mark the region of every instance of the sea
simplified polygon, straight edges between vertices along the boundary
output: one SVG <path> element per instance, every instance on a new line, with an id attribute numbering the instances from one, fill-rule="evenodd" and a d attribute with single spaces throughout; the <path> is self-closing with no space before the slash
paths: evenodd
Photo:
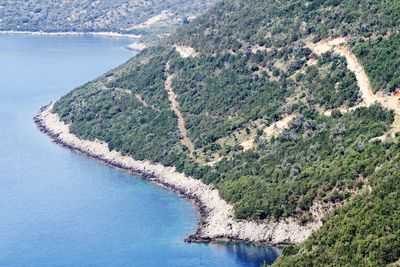
<path id="1" fill-rule="evenodd" d="M 232 243 L 202 244 L 189 244 L 184 242 L 185 237 L 195 232 L 198 214 L 189 201 L 165 189 L 124 172 L 116 170 L 52 143 L 47 137 L 36 129 L 32 119 L 42 106 L 56 100 L 76 87 L 89 81 L 132 58 L 136 53 L 123 48 L 135 40 L 88 36 L 0 35 L 0 266 L 8 267 L 47 266 L 183 266 L 259 266 L 264 263 L 271 264 L 282 252 L 279 248 Z"/>

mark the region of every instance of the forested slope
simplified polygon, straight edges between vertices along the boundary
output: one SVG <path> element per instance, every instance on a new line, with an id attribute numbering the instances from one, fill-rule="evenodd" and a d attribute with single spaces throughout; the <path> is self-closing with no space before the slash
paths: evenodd
<path id="1" fill-rule="evenodd" d="M 111 148 L 139 159 L 147 159 L 170 166 L 176 166 L 178 170 L 216 186 L 224 199 L 233 204 L 237 218 L 274 221 L 292 217 L 302 224 L 317 220 L 324 220 L 326 224 L 305 243 L 285 250 L 284 257 L 276 264 L 289 265 L 329 265 L 328 259 L 335 258 L 337 265 L 380 265 L 397 261 L 400 256 L 398 248 L 400 220 L 398 190 L 398 138 L 393 134 L 395 113 L 379 104 L 364 105 L 356 74 L 349 70 L 347 59 L 332 51 L 319 55 L 310 50 L 308 44 L 344 36 L 346 42 L 340 45 L 356 55 L 369 77 L 374 91 L 381 95 L 398 91 L 398 34 L 400 19 L 400 5 L 398 1 L 337 0 L 317 1 L 234 1 L 226 0 L 169 38 L 143 52 L 118 68 L 73 91 L 56 102 L 54 109 L 71 127 L 72 132 L 83 138 L 105 140 Z M 165 85 L 166 78 L 173 76 L 172 84 L 190 139 L 194 145 L 193 153 L 181 142 L 182 134 L 177 125 L 177 118 L 171 107 Z M 193 51 L 186 54 L 181 51 Z"/>
<path id="2" fill-rule="evenodd" d="M 154 34 L 163 35 L 169 32 L 177 26 L 181 25 L 185 22 L 189 22 L 188 18 L 202 13 L 219 1 L 216 0 L 207 1 L 201 0 L 166 0 L 162 1 L 148 0 L 144 1 L 134 0 L 115 0 L 111 1 L 103 0 L 98 1 L 94 0 L 46 0 L 42 1 L 0 0 L 0 31 L 34 31 L 57 32 L 112 32 L 142 34 Z"/>
<path id="3" fill-rule="evenodd" d="M 398 153 L 400 146 L 396 144 L 387 145 L 388 155 L 394 159 L 384 165 L 374 174 L 370 178 L 372 188 L 368 191 L 362 193 L 346 206 L 338 211 L 327 221 L 323 227 L 302 244 L 285 248 L 284 254 L 275 265 L 281 266 L 383 266 L 398 261 L 400 252 L 400 232 L 399 225 L 400 207 L 399 203 L 400 195 L 400 159 Z"/>

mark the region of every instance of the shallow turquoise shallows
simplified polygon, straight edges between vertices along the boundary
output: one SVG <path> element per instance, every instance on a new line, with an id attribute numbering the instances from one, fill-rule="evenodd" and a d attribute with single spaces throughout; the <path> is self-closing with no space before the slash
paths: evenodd
<path id="1" fill-rule="evenodd" d="M 143 180 L 115 170 L 51 143 L 47 137 L 36 130 L 32 118 L 41 106 L 60 97 L 75 87 L 126 61 L 133 53 L 123 48 L 130 40 L 89 37 L 68 37 L 22 36 L 0 36 L 0 249 L 0 266 L 148 266 L 259 266 L 263 261 L 272 262 L 279 253 L 279 249 L 233 244 L 188 244 L 183 242 L 184 238 L 196 230 L 196 211 L 189 202 L 168 191 Z"/>

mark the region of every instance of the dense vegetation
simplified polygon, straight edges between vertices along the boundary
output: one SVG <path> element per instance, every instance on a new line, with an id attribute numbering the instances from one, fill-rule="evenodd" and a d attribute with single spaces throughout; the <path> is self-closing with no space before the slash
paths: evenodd
<path id="1" fill-rule="evenodd" d="M 106 140 L 110 147 L 139 159 L 149 159 L 169 166 L 174 165 L 178 170 L 216 186 L 224 199 L 233 204 L 238 218 L 279 220 L 291 216 L 304 225 L 320 216 L 314 206 L 319 206 L 328 211 L 348 203 L 326 218 L 326 225 L 305 243 L 285 250 L 285 255 L 277 264 L 292 266 L 326 265 L 331 258 L 336 265 L 381 265 L 398 260 L 400 216 L 398 210 L 398 139 L 383 142 L 378 138 L 388 132 L 393 121 L 393 113 L 377 104 L 345 113 L 339 111 L 356 105 L 361 101 L 355 75 L 348 70 L 346 60 L 332 53 L 317 56 L 306 46 L 306 42 L 347 35 L 352 48 L 359 57 L 377 90 L 392 91 L 399 86 L 395 76 L 398 72 L 398 38 L 396 33 L 400 24 L 400 3 L 394 0 L 378 1 L 358 0 L 292 1 L 234 1 L 226 0 L 169 38 L 164 39 L 156 46 L 145 51 L 122 66 L 79 88 L 57 101 L 55 108 L 64 121 L 72 124 L 71 131 L 84 138 Z M 172 85 L 196 150 L 192 156 L 181 142 L 176 117 L 170 106 L 164 84 L 167 75 L 173 75 Z M 264 131 L 267 127 L 290 115 L 294 118 L 283 132 L 268 139 Z M 172 45 L 189 45 L 198 52 L 198 56 L 181 58 Z M 246 152 L 243 143 L 249 141 L 254 143 Z M 333 110 L 330 116 L 324 115 L 326 110 Z"/>
<path id="2" fill-rule="evenodd" d="M 356 54 L 360 59 L 364 66 L 370 78 L 375 91 L 381 91 L 388 93 L 394 92 L 400 88 L 400 52 L 398 47 L 400 43 L 400 36 L 396 34 L 397 35 L 391 35 L 387 37 L 379 37 L 375 39 L 367 41 L 363 41 L 359 44 L 355 46 L 354 50 Z"/>
<path id="3" fill-rule="evenodd" d="M 181 105 L 181 111 L 185 113 L 187 120 L 187 126 L 197 148 L 214 142 L 225 135 L 227 131 L 233 131 L 250 120 L 263 119 L 271 121 L 278 119 L 283 110 L 286 98 L 292 94 L 294 89 L 282 80 L 272 81 L 265 75 L 259 75 L 257 67 L 250 67 L 254 59 L 253 55 L 240 53 L 236 55 L 227 54 L 213 57 L 203 57 L 187 60 L 178 59 L 172 62 L 175 70 L 174 88 L 179 95 L 179 101 Z"/>
<path id="4" fill-rule="evenodd" d="M 399 203 L 400 197 L 400 170 L 399 143 L 387 144 L 387 158 L 394 158 L 381 166 L 377 172 L 370 176 L 369 180 L 372 186 L 372 192 L 366 191 L 356 197 L 346 206 L 338 211 L 325 223 L 323 227 L 312 235 L 307 241 L 302 244 L 285 248 L 283 255 L 275 265 L 281 266 L 383 266 L 398 261 L 400 257 L 400 207 Z"/>
<path id="5" fill-rule="evenodd" d="M 167 96 L 164 86 L 164 69 L 163 64 L 170 53 L 160 49 L 156 50 L 149 50 L 126 63 L 121 70 L 108 73 L 96 81 L 74 90 L 59 100 L 56 104 L 55 109 L 65 120 L 74 122 L 71 128 L 72 132 L 87 139 L 97 138 L 106 141 L 111 149 L 117 149 L 138 159 L 150 159 L 168 164 L 174 164 L 174 158 L 183 153 L 184 147 L 180 144 L 175 115 L 169 107 Z M 129 69 L 129 73 L 125 73 L 126 69 Z M 143 61 L 147 63 L 138 64 Z M 154 146 L 155 142 L 159 146 Z"/>
<path id="6" fill-rule="evenodd" d="M 250 46 L 257 44 L 265 47 L 287 49 L 297 41 L 306 38 L 312 38 L 316 40 L 335 37 L 343 35 L 365 38 L 384 35 L 398 31 L 400 23 L 400 2 L 393 0 L 374 1 L 366 0 L 315 0 L 311 1 L 297 0 L 284 1 L 274 0 L 250 0 L 248 1 L 225 1 L 221 3 L 190 26 L 183 29 L 183 33 L 179 32 L 176 37 L 181 42 L 194 47 L 199 51 L 214 53 L 225 50 L 246 49 Z"/>
<path id="7" fill-rule="evenodd" d="M 207 178 L 213 181 L 217 180 L 220 184 L 221 195 L 235 204 L 235 211 L 239 218 L 276 218 L 301 215 L 302 223 L 312 219 L 310 209 L 313 203 L 321 203 L 326 204 L 339 203 L 352 195 L 350 191 L 360 189 L 368 178 L 385 159 L 385 147 L 380 144 L 369 144 L 368 142 L 372 137 L 383 134 L 385 129 L 392 120 L 391 113 L 383 110 L 378 106 L 374 106 L 368 109 L 359 109 L 354 113 L 343 115 L 338 114 L 333 117 L 321 116 L 307 109 L 291 123 L 291 127 L 282 134 L 269 142 L 259 142 L 257 150 L 236 156 L 233 160 L 221 162 L 217 167 L 218 176 Z"/>
<path id="8" fill-rule="evenodd" d="M 318 105 L 326 109 L 332 109 L 342 107 L 350 107 L 355 105 L 359 100 L 359 90 L 354 73 L 348 71 L 346 60 L 326 52 L 322 57 L 318 59 L 317 65 L 306 67 L 305 74 L 299 73 L 295 79 L 302 82 L 302 90 L 307 94 L 307 98 L 310 104 Z"/>
<path id="9" fill-rule="evenodd" d="M 162 1 L 148 0 L 144 1 L 134 0 L 115 0 L 111 1 L 103 0 L 98 1 L 94 0 L 54 0 L 36 1 L 32 0 L 26 1 L 4 0 L 0 0 L 0 30 L 60 32 L 78 31 L 83 32 L 97 32 L 101 31 L 108 32 L 135 33 L 135 34 L 150 33 L 165 34 L 176 26 L 181 25 L 186 21 L 188 17 L 202 13 L 216 3 L 217 0 L 208 1 L 202 0 L 166 0 Z M 140 24 L 157 15 L 161 15 L 161 20 L 156 23 L 155 27 L 149 25 L 141 28 Z"/>

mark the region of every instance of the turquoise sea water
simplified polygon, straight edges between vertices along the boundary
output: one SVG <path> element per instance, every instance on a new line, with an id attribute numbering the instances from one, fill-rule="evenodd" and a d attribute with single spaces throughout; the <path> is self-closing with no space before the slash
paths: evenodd
<path id="1" fill-rule="evenodd" d="M 0 266 L 198 266 L 259 266 L 263 261 L 272 262 L 279 253 L 278 249 L 237 244 L 188 244 L 183 242 L 184 238 L 196 230 L 196 212 L 189 202 L 164 189 L 123 172 L 117 171 L 54 144 L 36 129 L 32 118 L 41 106 L 58 98 L 75 87 L 124 62 L 135 54 L 123 48 L 130 40 L 91 37 L 7 36 L 0 36 L 0 248 Z"/>

